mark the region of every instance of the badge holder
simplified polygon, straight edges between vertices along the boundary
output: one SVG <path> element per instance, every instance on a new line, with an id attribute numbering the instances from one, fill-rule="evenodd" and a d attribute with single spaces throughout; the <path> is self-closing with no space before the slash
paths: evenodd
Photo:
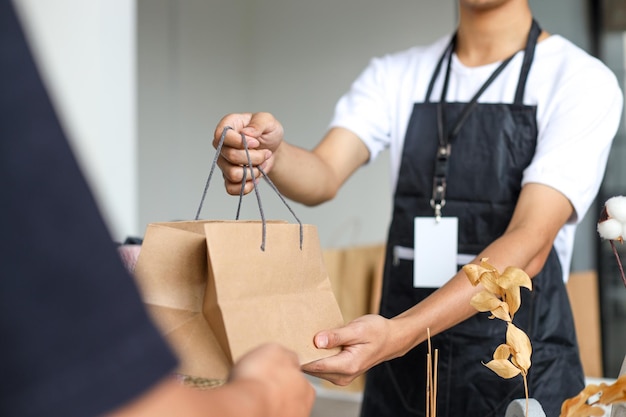
<path id="1" fill-rule="evenodd" d="M 434 217 L 415 217 L 414 222 L 414 274 L 413 285 L 417 288 L 438 288 L 445 284 L 457 271 L 457 265 L 458 217 L 442 217 L 442 209 L 445 205 L 446 177 L 448 160 L 450 153 L 450 144 L 438 148 L 433 185 L 433 195 L 430 203 L 434 211 Z"/>

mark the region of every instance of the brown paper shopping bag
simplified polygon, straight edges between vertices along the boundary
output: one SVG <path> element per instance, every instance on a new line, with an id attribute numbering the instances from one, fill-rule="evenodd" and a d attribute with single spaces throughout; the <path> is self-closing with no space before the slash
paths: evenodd
<path id="1" fill-rule="evenodd" d="M 261 221 L 224 221 L 198 220 L 216 162 L 226 133 L 225 129 L 216 153 L 196 217 L 194 221 L 152 223 L 148 225 L 134 272 L 143 297 L 157 324 L 181 359 L 180 373 L 191 376 L 219 380 L 225 378 L 231 366 L 243 353 L 265 342 L 278 342 L 297 352 L 302 364 L 337 353 L 340 349 L 330 350 L 315 349 L 312 338 L 317 331 L 342 325 L 343 320 L 324 265 L 316 228 L 311 225 L 304 225 L 296 218 L 298 224 L 265 220 L 256 184 L 255 189 L 261 215 Z M 293 213 L 274 185 L 263 173 L 265 179 Z"/>
<path id="2" fill-rule="evenodd" d="M 204 225 L 209 257 L 209 278 L 203 311 L 224 351 L 232 361 L 236 361 L 246 352 L 260 343 L 273 341 L 279 342 L 298 353 L 302 364 L 337 353 L 339 350 L 321 350 L 314 347 L 313 337 L 318 331 L 342 325 L 343 320 L 324 264 L 316 227 L 311 225 L 302 225 L 268 221 L 264 248 L 261 248 L 262 222 L 235 221 L 231 222 L 209 222 Z"/>

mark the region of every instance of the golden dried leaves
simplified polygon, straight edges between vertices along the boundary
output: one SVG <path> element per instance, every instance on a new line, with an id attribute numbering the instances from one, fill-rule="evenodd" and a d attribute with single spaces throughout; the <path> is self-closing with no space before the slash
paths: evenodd
<path id="1" fill-rule="evenodd" d="M 463 269 L 473 286 L 481 284 L 484 289 L 475 295 L 470 302 L 473 307 L 481 312 L 491 312 L 490 319 L 497 318 L 507 322 L 506 343 L 499 346 L 493 354 L 493 359 L 484 365 L 503 378 L 508 379 L 521 374 L 525 377 L 531 365 L 532 346 L 527 335 L 512 323 L 514 315 L 519 309 L 521 305 L 521 286 L 532 291 L 532 283 L 530 277 L 521 269 L 514 267 L 507 267 L 502 274 L 493 266 L 487 263 L 487 258 L 482 258 L 479 265 L 473 264 L 464 265 Z"/>
<path id="2" fill-rule="evenodd" d="M 560 417 L 583 417 L 602 416 L 605 412 L 601 405 L 605 406 L 626 401 L 626 374 L 618 379 L 612 384 L 609 385 L 604 383 L 598 385 L 594 384 L 587 385 L 578 395 L 567 400 L 562 403 Z"/>
<path id="3" fill-rule="evenodd" d="M 509 379 L 521 374 L 521 370 L 514 365 L 509 359 L 512 355 L 512 351 L 509 345 L 505 344 L 501 344 L 494 353 L 493 358 L 490 362 L 483 364 L 486 366 L 502 378 Z"/>
<path id="4" fill-rule="evenodd" d="M 520 369 L 525 375 L 532 364 L 530 359 L 532 352 L 531 342 L 528 336 L 521 330 L 511 323 L 509 323 L 507 328 L 506 339 L 506 344 L 510 346 L 512 350 L 511 360 L 516 367 Z"/>
<path id="5" fill-rule="evenodd" d="M 502 378 L 508 379 L 521 374 L 526 375 L 531 365 L 532 346 L 528 337 L 524 332 L 511 323 L 507 323 L 506 344 L 501 344 L 494 353 L 493 358 L 490 362 L 485 363 L 486 366 Z"/>
<path id="6" fill-rule="evenodd" d="M 521 293 L 520 288 L 523 287 L 532 290 L 532 283 L 530 278 L 522 269 L 514 267 L 507 267 L 501 275 L 496 268 L 486 262 L 487 258 L 482 258 L 480 265 L 472 264 L 463 265 L 463 269 L 471 283 L 475 286 L 482 284 L 484 290 L 474 296 L 470 302 L 473 307 L 482 312 L 490 311 L 492 314 L 491 318 L 495 317 L 507 322 L 511 322 L 515 313 L 517 312 L 521 304 Z"/>

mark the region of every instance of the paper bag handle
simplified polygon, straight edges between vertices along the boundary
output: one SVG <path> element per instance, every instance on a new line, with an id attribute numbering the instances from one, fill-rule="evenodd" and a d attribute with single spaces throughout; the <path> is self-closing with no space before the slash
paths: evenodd
<path id="1" fill-rule="evenodd" d="M 199 219 L 202 208 L 217 161 L 224 143 L 227 131 L 233 128 L 227 125 L 222 132 L 205 186 L 195 218 L 195 221 Z M 256 168 L 261 172 L 262 176 L 279 197 L 297 221 L 299 225 L 299 237 L 300 249 L 302 249 L 303 241 L 303 226 L 301 222 L 275 185 L 260 166 Z M 248 165 L 244 167 L 241 189 L 240 190 L 239 200 L 236 217 L 236 221 L 239 219 L 240 209 L 243 198 L 248 168 L 253 172 L 253 167 L 249 152 L 245 135 L 241 133 L 242 140 L 248 161 Z M 262 221 L 262 239 L 261 250 L 265 251 L 266 233 L 266 222 L 260 197 L 256 181 L 252 181 Z"/>

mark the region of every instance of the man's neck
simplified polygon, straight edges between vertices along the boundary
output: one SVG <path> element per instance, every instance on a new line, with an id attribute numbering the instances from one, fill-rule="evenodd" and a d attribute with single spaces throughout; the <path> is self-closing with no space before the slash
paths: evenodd
<path id="1" fill-rule="evenodd" d="M 520 1 L 512 0 L 489 9 L 482 9 L 477 7 L 469 6 L 462 1 L 460 3 L 460 18 L 457 38 L 456 53 L 460 61 L 466 66 L 478 66 L 501 61 L 525 47 L 532 20 L 532 14 L 526 1 Z"/>

